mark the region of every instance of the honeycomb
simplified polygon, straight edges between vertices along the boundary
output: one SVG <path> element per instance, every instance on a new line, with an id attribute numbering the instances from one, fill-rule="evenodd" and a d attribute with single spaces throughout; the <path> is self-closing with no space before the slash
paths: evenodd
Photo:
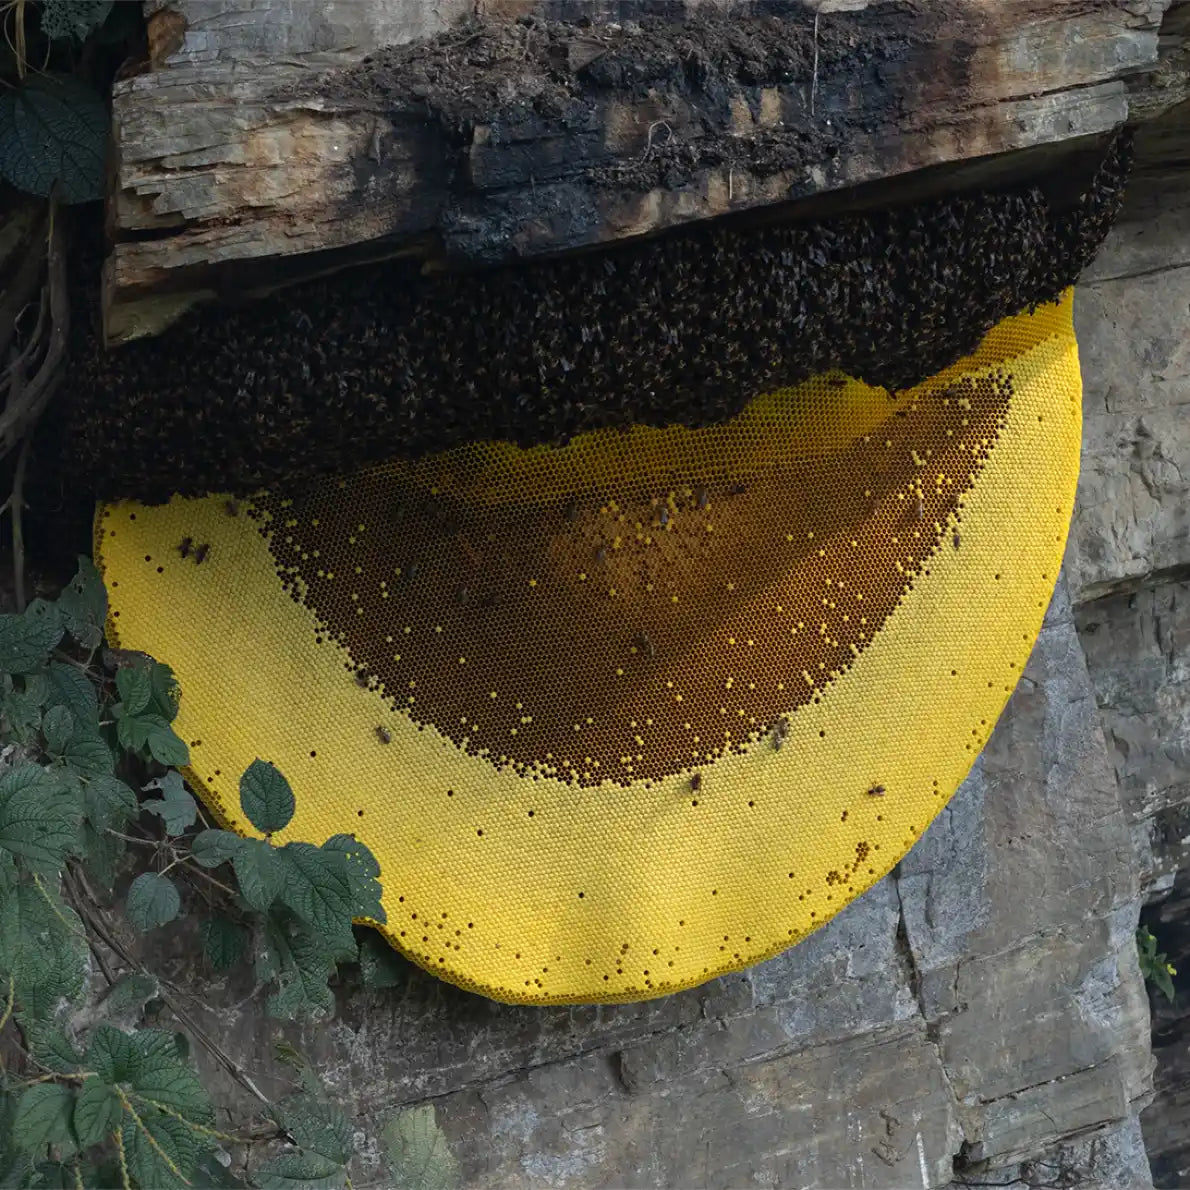
<path id="1" fill-rule="evenodd" d="M 1069 296 L 1000 322 L 968 357 L 897 396 L 836 372 L 754 398 L 735 418 L 705 428 L 636 426 L 583 433 L 561 448 L 490 441 L 271 488 L 245 499 L 179 497 L 164 505 L 108 503 L 96 515 L 96 549 L 110 586 L 112 637 L 170 661 L 182 686 L 179 728 L 191 746 L 191 778 L 226 826 L 251 833 L 237 805 L 237 777 L 258 754 L 280 766 L 295 788 L 298 811 L 279 842 L 355 832 L 380 860 L 389 941 L 442 978 L 502 1000 L 536 1002 L 629 1000 L 664 994 L 757 961 L 806 936 L 888 871 L 942 808 L 968 771 L 1023 669 L 1057 576 L 1077 479 L 1081 392 Z"/>

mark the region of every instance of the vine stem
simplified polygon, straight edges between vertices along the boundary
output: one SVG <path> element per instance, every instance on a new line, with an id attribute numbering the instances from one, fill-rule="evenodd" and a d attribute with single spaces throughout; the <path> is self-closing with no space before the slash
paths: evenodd
<path id="1" fill-rule="evenodd" d="M 131 1181 L 128 1169 L 125 1148 L 123 1140 L 123 1128 L 113 1130 L 112 1136 L 117 1149 L 121 1176 L 122 1190 L 131 1190 Z"/>

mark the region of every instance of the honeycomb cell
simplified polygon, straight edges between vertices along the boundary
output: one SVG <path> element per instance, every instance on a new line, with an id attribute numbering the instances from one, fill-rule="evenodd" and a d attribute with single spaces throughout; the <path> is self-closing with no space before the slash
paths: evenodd
<path id="1" fill-rule="evenodd" d="M 354 831 L 380 860 L 389 942 L 442 978 L 502 1000 L 540 1002 L 635 1000 L 665 994 L 772 955 L 814 930 L 891 868 L 953 794 L 989 735 L 1029 653 L 1058 572 L 1078 468 L 1081 395 L 1069 296 L 999 323 L 967 358 L 897 395 L 834 373 L 756 397 L 734 418 L 714 426 L 596 430 L 555 449 L 486 442 L 271 489 L 228 506 L 226 494 L 159 505 L 107 504 L 96 518 L 96 549 L 112 592 L 112 638 L 170 661 L 182 686 L 178 731 L 195 742 L 189 776 L 225 825 L 250 833 L 237 801 L 238 775 L 260 754 L 287 773 L 298 807 L 280 842 Z M 467 921 L 457 932 L 409 923 Z M 646 973 L 632 955 L 657 955 Z"/>

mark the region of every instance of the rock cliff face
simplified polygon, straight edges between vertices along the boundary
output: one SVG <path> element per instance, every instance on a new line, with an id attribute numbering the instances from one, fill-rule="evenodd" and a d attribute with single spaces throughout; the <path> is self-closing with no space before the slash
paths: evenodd
<path id="1" fill-rule="evenodd" d="M 1156 1007 L 1156 1064 L 1150 1042 L 1150 999 L 1138 967 L 1134 934 L 1142 910 L 1165 951 L 1190 965 L 1190 520 L 1186 499 L 1190 460 L 1190 347 L 1190 198 L 1142 179 L 1126 216 L 1078 293 L 1076 313 L 1085 375 L 1086 460 L 1063 580 L 1027 670 L 975 771 L 945 812 L 891 876 L 797 949 L 749 971 L 664 1000 L 638 1005 L 533 1009 L 490 1004 L 412 971 L 404 987 L 379 994 L 344 988 L 336 1021 L 293 1036 L 373 1137 L 399 1107 L 429 1102 L 470 1187 L 920 1187 L 1007 1186 L 1153 1187 L 1175 1187 L 1190 1179 L 1188 1021 L 1183 1004 Z M 239 989 L 229 987 L 209 1021 L 253 1076 L 269 1078 L 269 1028 Z M 378 1154 L 365 1149 L 361 1180 L 376 1182 Z"/>
<path id="2" fill-rule="evenodd" d="M 1190 1185 L 1190 555 L 1190 187 L 1185 183 L 1190 117 L 1186 104 L 1155 124 L 1126 215 L 1078 290 L 1076 313 L 1085 378 L 1085 464 L 1064 575 L 1028 668 L 979 764 L 952 803 L 893 874 L 804 944 L 762 966 L 667 999 L 639 1005 L 537 1009 L 494 1005 L 411 971 L 404 987 L 378 994 L 345 987 L 334 1023 L 291 1034 L 372 1138 L 399 1107 L 429 1102 L 469 1187 L 855 1187 L 1072 1186 L 1123 1189 Z M 274 1092 L 271 1027 L 244 987 L 227 986 L 205 1021 L 239 1063 Z M 1174 1005 L 1152 1003 L 1138 967 L 1133 933 L 1142 915 L 1182 973 Z M 365 1146 L 359 1183 L 382 1182 L 378 1152 Z M 1185 36 L 1190 6 L 1173 4 L 1164 31 Z M 189 966 L 196 948 L 173 938 L 175 966 Z"/>

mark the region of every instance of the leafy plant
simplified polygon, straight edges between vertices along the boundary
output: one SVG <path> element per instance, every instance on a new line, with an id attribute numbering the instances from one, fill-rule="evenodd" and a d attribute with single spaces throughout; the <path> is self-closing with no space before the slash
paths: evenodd
<path id="1" fill-rule="evenodd" d="M 0 1070 L 0 1185 L 150 1188 L 245 1185 L 220 1162 L 228 1146 L 263 1143 L 275 1150 L 247 1176 L 259 1188 L 344 1186 L 352 1132 L 340 1110 L 326 1102 L 308 1069 L 300 1095 L 261 1106 L 272 1127 L 248 1135 L 216 1129 L 212 1101 L 189 1060 L 189 1034 L 144 1024 L 146 1004 L 162 1003 L 202 1042 L 209 1042 L 122 938 L 161 928 L 202 903 L 198 935 L 211 969 L 222 972 L 250 962 L 260 983 L 273 986 L 268 1009 L 281 1018 L 329 1012 L 334 1004 L 328 982 L 341 962 L 359 962 L 366 985 L 387 987 L 397 980 L 398 960 L 369 930 L 359 942 L 353 920 L 384 921 L 378 864 L 365 846 L 347 834 L 318 845 L 296 841 L 273 845 L 295 814 L 295 795 L 280 770 L 261 759 L 249 766 L 240 783 L 243 812 L 262 837 L 245 837 L 208 824 L 179 773 L 165 766 L 187 761 L 187 748 L 172 726 L 178 707 L 178 687 L 168 667 L 142 655 L 107 652 L 108 672 L 96 666 L 107 602 L 100 577 L 88 559 L 80 559 L 77 575 L 57 603 L 35 600 L 22 615 L 0 615 L 0 1035 L 21 1057 L 16 1069 Z M 91 881 L 111 889 L 130 868 L 138 868 L 123 897 L 123 920 L 91 893 Z"/>
<path id="2" fill-rule="evenodd" d="M 1168 1001 L 1173 1002 L 1176 994 L 1171 977 L 1177 974 L 1176 968 L 1169 962 L 1166 954 L 1157 952 L 1157 939 L 1146 926 L 1137 930 L 1136 937 L 1139 965 L 1146 982 L 1150 982 L 1161 991 Z"/>

